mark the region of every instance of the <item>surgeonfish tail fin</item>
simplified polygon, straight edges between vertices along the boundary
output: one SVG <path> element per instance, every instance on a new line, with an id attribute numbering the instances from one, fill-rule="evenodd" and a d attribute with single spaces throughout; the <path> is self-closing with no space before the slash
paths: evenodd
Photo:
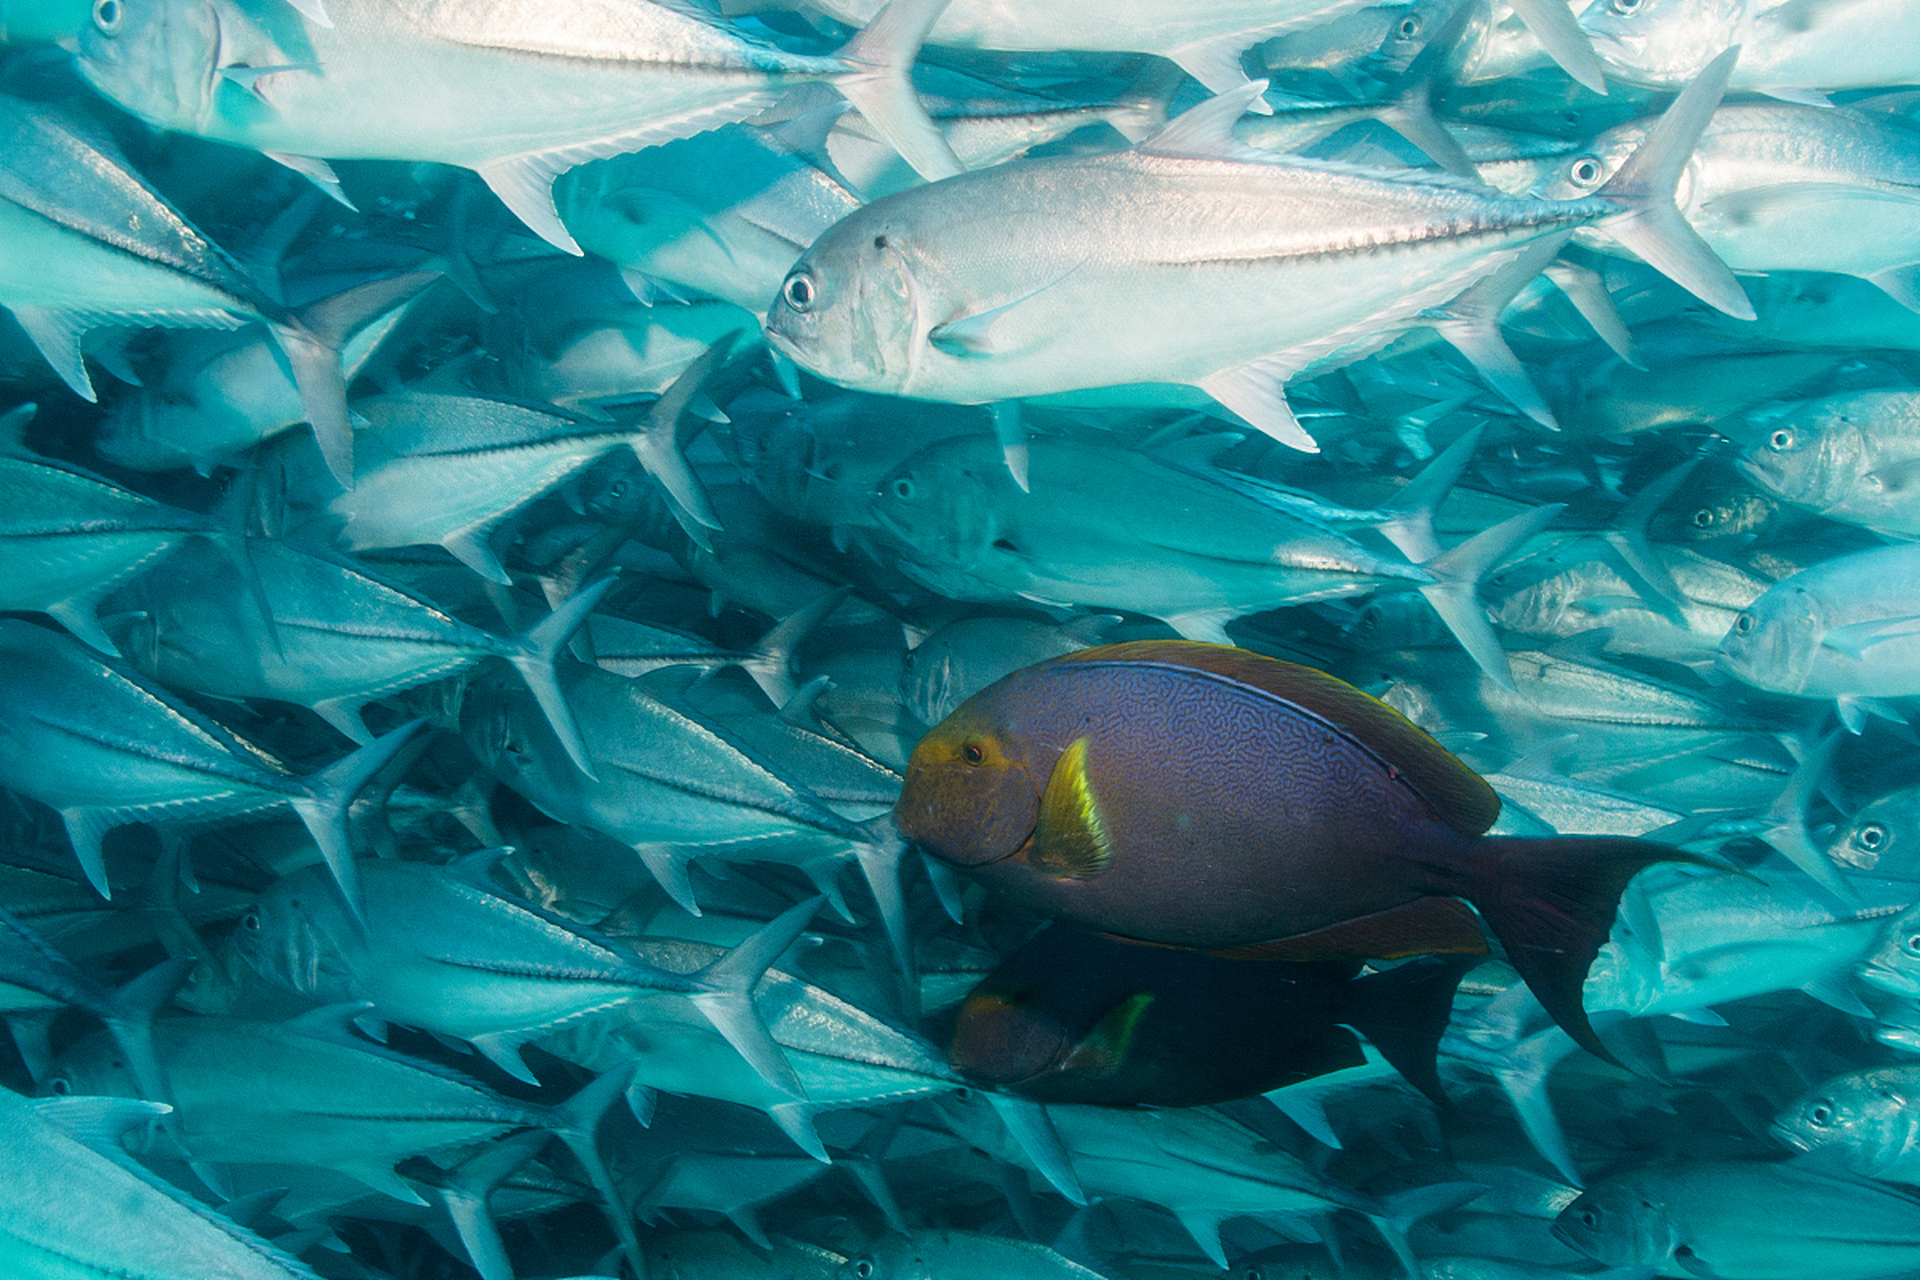
<path id="1" fill-rule="evenodd" d="M 1489 837 L 1478 843 L 1473 882 L 1464 895 L 1480 912 L 1523 980 L 1553 1020 L 1583 1047 L 1610 1063 L 1619 1064 L 1592 1031 L 1582 1001 L 1582 988 L 1589 968 L 1609 933 L 1628 882 L 1643 868 L 1665 861 L 1706 862 L 1669 846 L 1641 839 L 1606 837 L 1566 837 L 1544 838 Z"/>
<path id="2" fill-rule="evenodd" d="M 617 577 L 612 573 L 572 595 L 522 636 L 505 643 L 502 653 L 521 675 L 575 766 L 590 779 L 597 779 L 571 709 L 560 686 L 555 667 L 558 656 L 612 586 Z"/>
<path id="3" fill-rule="evenodd" d="M 1722 53 L 1695 78 L 1657 121 L 1645 140 L 1596 195 L 1623 203 L 1625 210 L 1598 223 L 1597 229 L 1718 310 L 1740 319 L 1754 320 L 1755 309 L 1729 269 L 1685 219 L 1673 200 L 1677 183 L 1701 135 L 1721 101 L 1738 53 L 1738 45 Z"/>
<path id="4" fill-rule="evenodd" d="M 363 919 L 362 902 L 349 827 L 350 808 L 357 794 L 414 739 L 428 721 L 419 718 L 400 726 L 331 765 L 303 779 L 292 780 L 295 788 L 288 801 L 305 823 L 332 872 L 355 921 Z"/>
<path id="5" fill-rule="evenodd" d="M 848 72 L 837 81 L 838 88 L 875 129 L 922 177 L 932 181 L 962 173 L 964 168 L 944 136 L 919 103 L 908 73 L 919 47 L 947 5 L 948 0 L 891 0 L 838 54 L 848 66 Z"/>
<path id="6" fill-rule="evenodd" d="M 1438 1106 L 1452 1107 L 1438 1076 L 1436 1061 L 1439 1043 L 1448 1025 L 1456 989 L 1467 971 L 1481 961 L 1479 956 L 1446 956 L 1416 959 L 1387 970 L 1354 979 L 1349 988 L 1353 1003 L 1350 1012 L 1351 1025 L 1370 1040 L 1390 1065 Z"/>
<path id="7" fill-rule="evenodd" d="M 694 1004 L 770 1085 L 805 1101 L 807 1091 L 762 1018 L 753 1000 L 754 991 L 762 976 L 801 935 L 826 898 L 822 895 L 806 900 L 781 914 L 716 962 L 694 976 L 697 988 L 691 997 Z"/>
<path id="8" fill-rule="evenodd" d="M 1513 688 L 1505 652 L 1494 633 L 1478 595 L 1483 577 L 1560 514 L 1565 504 L 1548 504 L 1512 517 L 1485 530 L 1424 564 L 1435 580 L 1419 588 L 1425 598 L 1483 671 L 1502 688 Z"/>

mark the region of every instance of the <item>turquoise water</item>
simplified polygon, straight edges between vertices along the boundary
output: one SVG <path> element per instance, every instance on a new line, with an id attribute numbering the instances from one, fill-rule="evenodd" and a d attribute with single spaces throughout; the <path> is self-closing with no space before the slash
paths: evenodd
<path id="1" fill-rule="evenodd" d="M 402 81 L 410 9 L 224 9 L 208 114 L 169 117 L 145 11 L 102 0 L 87 13 L 5 7 L 1 412 L 0 727 L 3 1081 L 15 1095 L 143 1097 L 173 1110 L 17 1109 L 0 1188 L 0 1257 L 9 1276 L 774 1277 L 1587 1275 L 1895 1277 L 1920 1267 L 1916 1101 L 1915 620 L 1915 143 L 1904 99 L 1798 51 L 1798 28 L 1663 88 L 1604 40 L 1606 96 L 1551 63 L 1516 21 L 1393 7 L 1243 43 L 1279 112 L 1240 119 L 1112 20 L 1112 53 L 926 46 L 914 82 L 972 174 L 926 188 L 868 124 L 823 83 L 711 107 L 713 129 L 597 160 L 552 124 L 553 211 L 492 168 L 509 144 L 401 141 L 300 96 L 366 50 L 394 119 L 424 124 L 479 80 L 534 134 L 562 76 L 605 73 L 589 18 L 517 10 L 456 56 L 423 41 Z M 852 28 L 777 9 L 675 18 L 806 56 L 832 54 Z M 1665 111 L 1670 132 L 1655 181 L 1624 159 Z M 181 5 L 169 48 L 205 38 Z M 1582 18 L 1603 38 L 1640 6 Z M 80 25 L 81 70 L 50 38 Z"/>

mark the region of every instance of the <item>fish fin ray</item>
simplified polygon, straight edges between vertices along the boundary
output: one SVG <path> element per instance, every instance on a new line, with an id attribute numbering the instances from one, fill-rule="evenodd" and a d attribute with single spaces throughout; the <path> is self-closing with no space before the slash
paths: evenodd
<path id="1" fill-rule="evenodd" d="M 1041 798 L 1038 822 L 1033 839 L 1034 863 L 1060 879 L 1089 880 L 1097 878 L 1109 867 L 1115 852 L 1104 827 L 1098 800 L 1087 772 L 1087 756 L 1092 738 L 1083 735 L 1070 744 L 1058 757 Z"/>

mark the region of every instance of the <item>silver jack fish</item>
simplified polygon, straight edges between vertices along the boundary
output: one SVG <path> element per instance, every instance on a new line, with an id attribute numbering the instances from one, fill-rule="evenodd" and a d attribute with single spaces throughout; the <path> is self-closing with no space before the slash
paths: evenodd
<path id="1" fill-rule="evenodd" d="M 904 0 L 889 7 L 834 56 L 801 56 L 749 41 L 733 30 L 671 4 L 561 0 L 535 5 L 500 0 L 337 0 L 325 25 L 282 5 L 244 6 L 232 0 L 115 0 L 98 6 L 79 40 L 81 72 L 101 92 L 155 126 L 254 148 L 336 190 L 339 182 L 321 157 L 439 161 L 474 169 L 529 227 L 568 253 L 582 252 L 556 213 L 551 188 L 556 175 L 587 160 L 629 153 L 753 115 L 783 89 L 809 81 L 831 81 L 926 177 L 959 173 L 960 165 L 914 98 L 906 73 L 921 38 L 947 0 Z"/>
<path id="2" fill-rule="evenodd" d="M 1147 382 L 1193 385 L 1284 444 L 1312 452 L 1317 446 L 1286 405 L 1285 382 L 1313 362 L 1456 297 L 1540 240 L 1587 226 L 1602 230 L 1730 314 L 1753 315 L 1732 276 L 1681 218 L 1671 199 L 1679 173 L 1718 101 L 1734 56 L 1729 51 L 1683 93 L 1639 152 L 1594 196 L 1570 202 L 1514 198 L 1473 183 L 1274 157 L 1237 142 L 1231 129 L 1263 85 L 1222 93 L 1126 152 L 1013 162 L 889 196 L 849 216 L 816 242 L 788 276 L 766 319 L 769 341 L 803 367 L 848 387 L 932 400 L 974 403 Z"/>

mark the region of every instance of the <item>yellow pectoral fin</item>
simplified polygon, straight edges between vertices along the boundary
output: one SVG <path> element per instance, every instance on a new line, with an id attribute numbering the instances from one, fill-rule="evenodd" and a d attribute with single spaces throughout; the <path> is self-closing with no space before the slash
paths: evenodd
<path id="1" fill-rule="evenodd" d="M 1104 872 L 1113 858 L 1113 849 L 1103 825 L 1099 807 L 1085 765 L 1090 738 L 1084 736 L 1074 741 L 1058 758 L 1042 797 L 1038 822 L 1033 841 L 1033 860 L 1037 865 L 1063 879 L 1093 879 Z"/>
<path id="2" fill-rule="evenodd" d="M 1060 1069 L 1097 1078 L 1111 1077 L 1123 1065 L 1141 1021 L 1154 999 L 1152 993 L 1135 993 L 1104 1015 L 1089 1033 L 1062 1061 Z"/>

